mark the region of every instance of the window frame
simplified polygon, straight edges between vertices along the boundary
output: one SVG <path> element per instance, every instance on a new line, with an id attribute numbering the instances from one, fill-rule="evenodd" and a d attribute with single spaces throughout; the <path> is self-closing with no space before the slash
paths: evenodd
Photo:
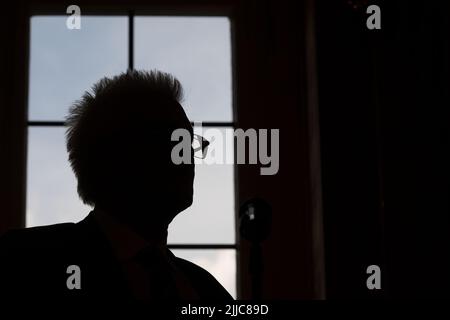
<path id="1" fill-rule="evenodd" d="M 81 14 L 85 16 L 128 16 L 128 70 L 134 70 L 134 17 L 139 16 L 160 16 L 175 17 L 179 16 L 206 17 L 228 17 L 230 24 L 232 97 L 232 121 L 207 121 L 201 122 L 202 127 L 230 128 L 234 130 L 237 126 L 236 96 L 235 39 L 236 20 L 234 15 L 236 4 L 230 3 L 224 4 L 220 1 L 213 1 L 209 7 L 205 5 L 187 5 L 182 2 L 163 6 L 149 4 L 133 6 L 134 10 L 127 7 L 114 7 L 107 5 L 96 6 L 78 4 L 82 9 Z M 24 114 L 25 114 L 23 143 L 24 151 L 23 164 L 22 207 L 20 217 L 13 226 L 22 228 L 26 226 L 26 215 L 27 201 L 26 197 L 27 187 L 27 179 L 28 141 L 28 127 L 65 127 L 64 121 L 54 121 L 28 120 L 28 93 L 29 81 L 30 37 L 31 17 L 36 16 L 66 16 L 65 8 L 60 5 L 42 7 L 35 4 L 30 7 L 30 11 L 26 14 L 27 40 L 26 46 L 27 50 L 26 61 L 25 92 Z M 231 244 L 210 243 L 198 244 L 194 243 L 168 244 L 168 249 L 206 250 L 234 249 L 236 256 L 235 264 L 236 268 L 236 296 L 239 300 L 242 295 L 241 291 L 240 242 L 238 210 L 239 206 L 238 170 L 234 164 L 234 191 L 235 207 L 234 211 L 235 241 Z M 196 122 L 190 122 L 194 127 Z"/>

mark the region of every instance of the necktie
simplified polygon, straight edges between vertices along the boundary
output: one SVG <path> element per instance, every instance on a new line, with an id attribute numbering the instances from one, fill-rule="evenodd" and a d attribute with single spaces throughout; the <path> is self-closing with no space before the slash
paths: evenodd
<path id="1" fill-rule="evenodd" d="M 176 286 L 172 267 L 167 258 L 161 250 L 157 248 L 146 247 L 137 254 L 134 260 L 144 269 L 147 276 L 143 280 L 143 285 L 148 287 L 148 292 L 151 300 L 174 300 L 178 298 Z"/>

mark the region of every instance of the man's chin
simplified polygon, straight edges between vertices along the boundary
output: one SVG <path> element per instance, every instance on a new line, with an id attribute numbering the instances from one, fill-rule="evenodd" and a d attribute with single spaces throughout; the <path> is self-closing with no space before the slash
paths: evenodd
<path id="1" fill-rule="evenodd" d="M 175 216 L 189 208 L 192 205 L 193 201 L 192 196 L 191 198 L 181 199 L 177 202 L 177 205 L 172 207 L 173 218 Z"/>

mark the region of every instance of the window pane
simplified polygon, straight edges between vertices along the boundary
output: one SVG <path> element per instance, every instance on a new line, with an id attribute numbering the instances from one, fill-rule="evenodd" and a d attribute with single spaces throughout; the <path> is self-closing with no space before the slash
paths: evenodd
<path id="1" fill-rule="evenodd" d="M 188 116 L 193 121 L 232 121 L 231 39 L 229 19 L 225 17 L 135 17 L 135 69 L 157 69 L 171 73 L 179 79 L 185 90 L 185 99 L 184 103 Z"/>
<path id="2" fill-rule="evenodd" d="M 28 181 L 27 186 L 27 208 L 26 223 L 28 227 L 42 225 L 67 222 L 77 222 L 86 216 L 90 212 L 90 207 L 84 205 L 78 197 L 76 189 L 76 179 L 70 167 L 65 149 L 64 128 L 60 128 L 30 127 L 28 135 L 29 140 L 27 177 Z"/>
<path id="3" fill-rule="evenodd" d="M 224 158 L 224 164 L 214 164 L 196 163 L 195 170 L 194 195 L 193 205 L 175 218 L 169 228 L 169 243 L 210 243 L 235 244 L 235 223 L 234 176 L 234 166 L 226 163 Z M 234 153 L 233 146 L 233 140 L 228 137 L 226 133 L 230 133 L 231 128 L 204 128 L 194 127 L 194 133 L 204 136 L 207 140 L 212 141 L 209 147 L 205 161 L 210 160 L 215 153 L 219 159 L 218 149 L 222 150 L 222 154 L 232 158 Z M 219 142 L 225 140 L 220 148 Z M 203 161 L 197 158 L 196 161 Z M 217 148 L 216 153 L 213 148 Z"/>
<path id="4" fill-rule="evenodd" d="M 127 70 L 128 60 L 128 24 L 127 17 L 107 17 L 81 16 L 81 30 L 69 30 L 66 26 L 66 16 L 37 16 L 31 18 L 30 73 L 29 96 L 29 120 L 51 120 L 62 121 L 66 115 L 69 106 L 97 81 L 104 76 L 111 76 Z"/>
<path id="5" fill-rule="evenodd" d="M 28 175 L 27 194 L 27 226 L 34 226 L 65 222 L 77 222 L 86 216 L 90 211 L 90 207 L 83 205 L 79 199 L 76 190 L 76 179 L 70 168 L 65 147 L 64 128 L 46 127 L 29 127 L 29 134 Z M 169 229 L 169 243 L 235 243 L 234 218 L 234 181 L 232 165 L 211 165 L 197 164 L 196 169 L 194 203 L 192 207 L 181 213 L 175 218 Z M 218 131 L 208 131 L 218 137 L 219 133 L 225 131 L 222 129 Z M 207 132 L 200 132 L 197 127 L 195 133 L 201 133 L 209 139 Z"/>
<path id="6" fill-rule="evenodd" d="M 233 249 L 188 249 L 172 249 L 171 251 L 178 257 L 192 262 L 203 268 L 213 275 L 232 296 L 236 299 L 237 295 L 236 290 L 236 251 Z"/>

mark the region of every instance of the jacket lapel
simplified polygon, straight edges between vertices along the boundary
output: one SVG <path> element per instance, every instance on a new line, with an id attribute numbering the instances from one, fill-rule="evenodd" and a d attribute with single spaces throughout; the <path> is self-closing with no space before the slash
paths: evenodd
<path id="1" fill-rule="evenodd" d="M 124 274 L 118 261 L 115 257 L 106 237 L 103 234 L 91 212 L 85 219 L 77 223 L 77 241 L 79 241 L 79 251 L 78 253 L 82 275 L 82 289 L 88 296 L 93 298 L 124 299 L 132 299 L 131 293 L 126 283 Z"/>

